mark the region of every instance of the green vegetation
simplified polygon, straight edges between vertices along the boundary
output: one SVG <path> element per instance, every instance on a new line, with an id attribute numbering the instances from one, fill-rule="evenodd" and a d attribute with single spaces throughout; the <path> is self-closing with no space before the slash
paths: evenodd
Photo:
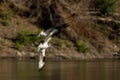
<path id="1" fill-rule="evenodd" d="M 120 24 L 119 23 L 117 24 L 113 24 L 112 27 L 113 31 L 114 29 L 113 37 L 118 41 L 116 42 L 120 43 Z"/>
<path id="2" fill-rule="evenodd" d="M 55 45 L 57 49 L 61 49 L 64 42 L 62 39 L 58 38 L 54 38 L 51 43 L 53 43 L 54 47 Z"/>
<path id="3" fill-rule="evenodd" d="M 0 2 L 0 26 L 2 26 L 0 29 L 1 33 L 0 36 L 2 40 L 0 42 L 0 48 L 4 50 L 0 52 L 4 54 L 4 53 L 8 52 L 5 50 L 10 49 L 8 50 L 10 54 L 10 55 L 15 53 L 16 55 L 16 51 L 19 50 L 30 51 L 36 51 L 36 48 L 39 44 L 41 40 L 42 43 L 45 38 L 46 37 L 42 36 L 38 39 L 37 35 L 32 35 L 31 37 L 31 34 L 36 34 L 35 32 L 39 29 L 43 29 L 47 30 L 49 28 L 53 26 L 56 26 L 53 28 L 58 28 L 63 27 L 59 30 L 61 34 L 55 35 L 59 37 L 55 37 L 49 42 L 54 46 L 51 49 L 56 52 L 59 51 L 59 53 L 70 53 L 70 56 L 69 54 L 67 55 L 72 57 L 71 53 L 82 53 L 86 55 L 88 53 L 95 53 L 97 58 L 97 53 L 99 57 L 98 53 L 102 53 L 103 54 L 99 54 L 102 55 L 106 52 L 105 56 L 109 55 L 108 51 L 111 51 L 111 53 L 119 48 L 120 44 L 120 24 L 116 24 L 119 22 L 119 16 L 120 12 L 118 6 L 116 10 L 116 4 L 118 0 L 66 0 L 62 1 L 63 0 L 56 1 L 58 0 L 52 1 L 47 2 L 49 1 L 30 0 L 29 2 L 23 1 L 19 3 L 17 2 L 12 3 L 12 1 L 8 1 L 6 2 Z M 61 26 L 64 23 L 69 25 L 70 26 L 66 28 Z M 2 27 L 4 26 L 9 26 L 6 28 Z M 90 2 L 94 1 L 95 3 L 90 4 L 92 3 Z M 115 11 L 117 11 L 116 14 L 114 16 Z M 18 49 L 15 51 L 14 47 Z M 119 6 L 119 2 L 117 5 Z M 49 2 L 49 7 L 48 5 Z M 61 5 L 63 6 L 58 6 Z"/>
<path id="4" fill-rule="evenodd" d="M 5 20 L 9 20 L 14 16 L 14 12 L 10 10 L 8 11 L 0 12 L 0 17 Z"/>
<path id="5" fill-rule="evenodd" d="M 16 42 L 15 40 L 16 47 L 17 49 L 21 49 L 22 45 L 34 45 L 38 43 L 38 40 L 41 39 L 36 36 L 29 36 L 30 34 L 34 34 L 30 31 L 26 30 L 23 30 L 19 32 L 16 37 Z"/>
<path id="6" fill-rule="evenodd" d="M 97 25 L 97 29 L 100 30 L 105 37 L 109 37 L 110 33 L 107 26 L 109 25 L 105 25 L 107 24 L 100 22 L 102 23 L 100 23 Z"/>
<path id="7" fill-rule="evenodd" d="M 10 25 L 10 21 L 13 16 L 14 16 L 14 12 L 12 11 L 3 11 L 5 12 L 0 12 L 0 21 L 3 25 L 4 26 L 9 26 Z"/>
<path id="8" fill-rule="evenodd" d="M 9 26 L 10 24 L 8 20 L 2 20 L 1 22 L 3 26 Z"/>
<path id="9" fill-rule="evenodd" d="M 80 52 L 85 53 L 89 53 L 90 52 L 90 48 L 87 47 L 85 43 L 81 41 L 77 41 L 76 44 L 77 50 Z"/>
<path id="10" fill-rule="evenodd" d="M 120 24 L 119 23 L 109 22 L 111 23 L 107 22 L 109 23 L 102 22 L 99 22 L 97 25 L 97 29 L 101 31 L 104 36 L 109 38 L 110 37 L 112 36 L 112 39 L 114 39 L 117 38 L 115 39 L 119 38 L 120 36 Z M 118 39 L 118 40 L 119 40 L 120 39 Z"/>
<path id="11" fill-rule="evenodd" d="M 53 39 L 49 42 L 52 44 L 59 50 L 66 48 L 70 48 L 72 43 L 69 42 L 69 40 L 58 38 L 60 37 L 56 37 L 52 38 Z"/>
<path id="12" fill-rule="evenodd" d="M 112 16 L 115 12 L 116 11 L 116 7 L 117 5 L 116 4 L 118 0 L 97 0 L 98 7 L 101 14 L 108 16 Z"/>
<path id="13" fill-rule="evenodd" d="M 3 46 L 3 42 L 1 40 L 0 43 L 0 48 Z"/>
<path id="14" fill-rule="evenodd" d="M 1 22 L 3 26 L 9 26 L 10 25 L 10 21 L 11 19 L 15 14 L 15 12 L 13 10 L 9 9 L 8 8 L 7 4 L 1 3 L 0 4 L 0 22 Z"/>

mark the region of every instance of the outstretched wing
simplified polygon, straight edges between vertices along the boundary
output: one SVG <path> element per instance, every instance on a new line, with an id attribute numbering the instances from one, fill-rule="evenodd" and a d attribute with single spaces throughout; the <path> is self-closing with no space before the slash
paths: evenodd
<path id="1" fill-rule="evenodd" d="M 55 27 L 53 27 L 49 28 L 49 29 L 45 31 L 41 31 L 38 35 L 38 37 L 43 36 L 47 37 L 48 35 L 49 37 L 49 33 L 50 35 L 53 30 L 54 32 Z"/>
<path id="2" fill-rule="evenodd" d="M 52 38 L 54 34 L 58 32 L 58 30 L 56 29 L 54 29 L 46 36 L 45 41 L 48 41 L 48 39 Z"/>
<path id="3" fill-rule="evenodd" d="M 52 27 L 45 31 L 41 31 L 38 36 L 39 38 L 42 34 L 42 36 L 45 36 L 45 40 L 43 41 L 47 41 L 49 38 L 54 36 L 56 32 L 57 33 L 60 32 L 62 28 L 65 28 L 69 26 L 68 24 L 64 23 L 62 24 L 58 24 Z"/>

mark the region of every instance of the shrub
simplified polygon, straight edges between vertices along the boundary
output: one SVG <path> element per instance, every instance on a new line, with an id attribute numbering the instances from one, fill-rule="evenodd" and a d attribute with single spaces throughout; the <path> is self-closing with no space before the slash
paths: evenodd
<path id="1" fill-rule="evenodd" d="M 18 42 L 20 41 L 16 41 L 15 43 L 15 47 L 19 50 L 21 50 L 22 49 L 22 45 Z"/>
<path id="2" fill-rule="evenodd" d="M 86 45 L 85 43 L 81 41 L 77 41 L 76 44 L 77 49 L 79 52 L 86 53 L 90 52 L 90 50 Z"/>
<path id="3" fill-rule="evenodd" d="M 0 12 L 0 17 L 5 20 L 9 20 L 15 15 L 14 11 L 8 10 L 10 11 L 6 11 Z"/>
<path id="4" fill-rule="evenodd" d="M 115 13 L 116 9 L 116 4 L 118 0 L 97 0 L 97 4 L 99 5 L 97 5 L 101 14 L 108 16 L 111 16 Z"/>
<path id="5" fill-rule="evenodd" d="M 108 25 L 107 25 L 104 23 L 99 23 L 97 26 L 97 27 L 102 33 L 105 37 L 109 37 L 110 33 L 110 31 L 108 29 Z"/>
<path id="6" fill-rule="evenodd" d="M 3 11 L 5 12 L 0 12 L 0 20 L 3 26 L 9 26 L 10 25 L 10 21 L 13 16 L 14 16 L 14 12 L 12 11 Z"/>
<path id="7" fill-rule="evenodd" d="M 8 20 L 2 20 L 1 22 L 3 26 L 9 26 L 10 24 Z"/>
<path id="8" fill-rule="evenodd" d="M 52 44 L 58 48 L 58 49 L 62 48 L 63 42 L 63 40 L 59 38 L 55 38 L 52 40 Z"/>
<path id="9" fill-rule="evenodd" d="M 8 8 L 8 5 L 4 3 L 0 3 L 0 21 L 3 25 L 4 26 L 9 26 L 11 18 L 15 15 L 15 11 L 12 10 Z"/>
<path id="10" fill-rule="evenodd" d="M 28 44 L 33 45 L 34 45 L 38 43 L 39 38 L 36 36 L 29 36 L 30 34 L 34 34 L 32 32 L 25 30 L 23 30 L 21 31 L 17 34 L 15 42 L 17 50 L 18 49 L 20 49 L 22 45 L 30 45 Z"/>
<path id="11" fill-rule="evenodd" d="M 3 46 L 3 42 L 1 40 L 0 43 L 0 48 Z"/>
<path id="12" fill-rule="evenodd" d="M 59 38 L 60 37 L 55 37 L 51 40 L 51 44 L 53 44 L 57 49 L 61 49 L 70 48 L 72 46 L 70 42 L 68 40 Z"/>

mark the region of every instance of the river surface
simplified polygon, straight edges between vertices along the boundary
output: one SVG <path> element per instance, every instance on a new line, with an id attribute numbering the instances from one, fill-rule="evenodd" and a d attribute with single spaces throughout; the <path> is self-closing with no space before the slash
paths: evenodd
<path id="1" fill-rule="evenodd" d="M 120 60 L 90 60 L 72 61 L 47 61 L 44 67 L 39 73 L 37 66 L 37 60 L 26 60 L 8 59 L 0 59 L 0 80 L 120 80 Z"/>

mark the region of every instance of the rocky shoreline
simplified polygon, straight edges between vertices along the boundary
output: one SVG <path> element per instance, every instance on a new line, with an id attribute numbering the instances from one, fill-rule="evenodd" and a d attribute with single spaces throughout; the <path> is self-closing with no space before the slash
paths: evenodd
<path id="1" fill-rule="evenodd" d="M 68 55 L 62 53 L 54 54 L 56 53 L 52 54 L 53 53 L 49 54 L 48 53 L 50 52 L 47 52 L 47 54 L 45 58 L 45 59 L 50 60 L 84 60 L 99 59 L 119 59 L 120 57 L 120 55 L 115 53 L 114 53 L 110 55 L 105 56 L 104 54 L 99 55 L 95 54 L 97 55 L 93 54 L 92 55 L 90 54 L 81 54 L 83 53 L 80 54 L 76 53 L 72 54 L 68 54 Z M 15 59 L 13 58 L 18 59 L 38 59 L 39 53 L 31 52 L 27 52 L 21 51 L 23 52 L 18 51 L 10 54 L 9 52 L 8 54 L 6 53 L 7 54 L 3 53 L 3 55 L 0 55 L 1 60 L 3 58 L 4 59 L 11 58 Z"/>
<path id="2" fill-rule="evenodd" d="M 74 59 L 78 60 L 85 59 L 98 59 L 115 58 L 119 56 L 120 55 L 114 56 L 115 53 L 120 50 L 120 11 L 118 6 L 118 15 L 114 15 L 110 17 L 107 17 L 101 16 L 97 14 L 90 14 L 91 12 L 87 9 L 89 9 L 90 1 L 92 0 L 81 0 L 79 5 L 75 1 L 70 2 L 65 0 L 50 0 L 46 1 L 40 0 L 31 0 L 27 3 L 26 0 L 3 0 L 0 4 L 0 57 L 3 58 L 34 58 L 38 57 L 39 54 L 36 49 L 39 42 L 37 42 L 38 44 L 37 45 L 32 43 L 31 40 L 24 32 L 27 32 L 33 34 L 39 33 L 41 30 L 45 30 L 52 26 L 62 22 L 66 22 L 69 26 L 69 27 L 63 30 L 58 34 L 57 34 L 55 39 L 54 39 L 50 41 L 54 41 L 50 43 L 53 45 L 47 50 L 46 54 L 46 58 L 57 59 Z M 18 36 L 18 43 L 17 45 L 15 40 L 17 36 Z M 76 7 L 74 6 L 80 6 L 76 9 L 73 9 Z M 22 37 L 18 35 L 18 34 L 22 34 Z M 19 40 L 20 38 L 21 40 L 20 42 Z M 87 6 L 83 6 L 86 5 L 87 3 Z M 25 42 L 22 44 L 20 43 Z"/>

